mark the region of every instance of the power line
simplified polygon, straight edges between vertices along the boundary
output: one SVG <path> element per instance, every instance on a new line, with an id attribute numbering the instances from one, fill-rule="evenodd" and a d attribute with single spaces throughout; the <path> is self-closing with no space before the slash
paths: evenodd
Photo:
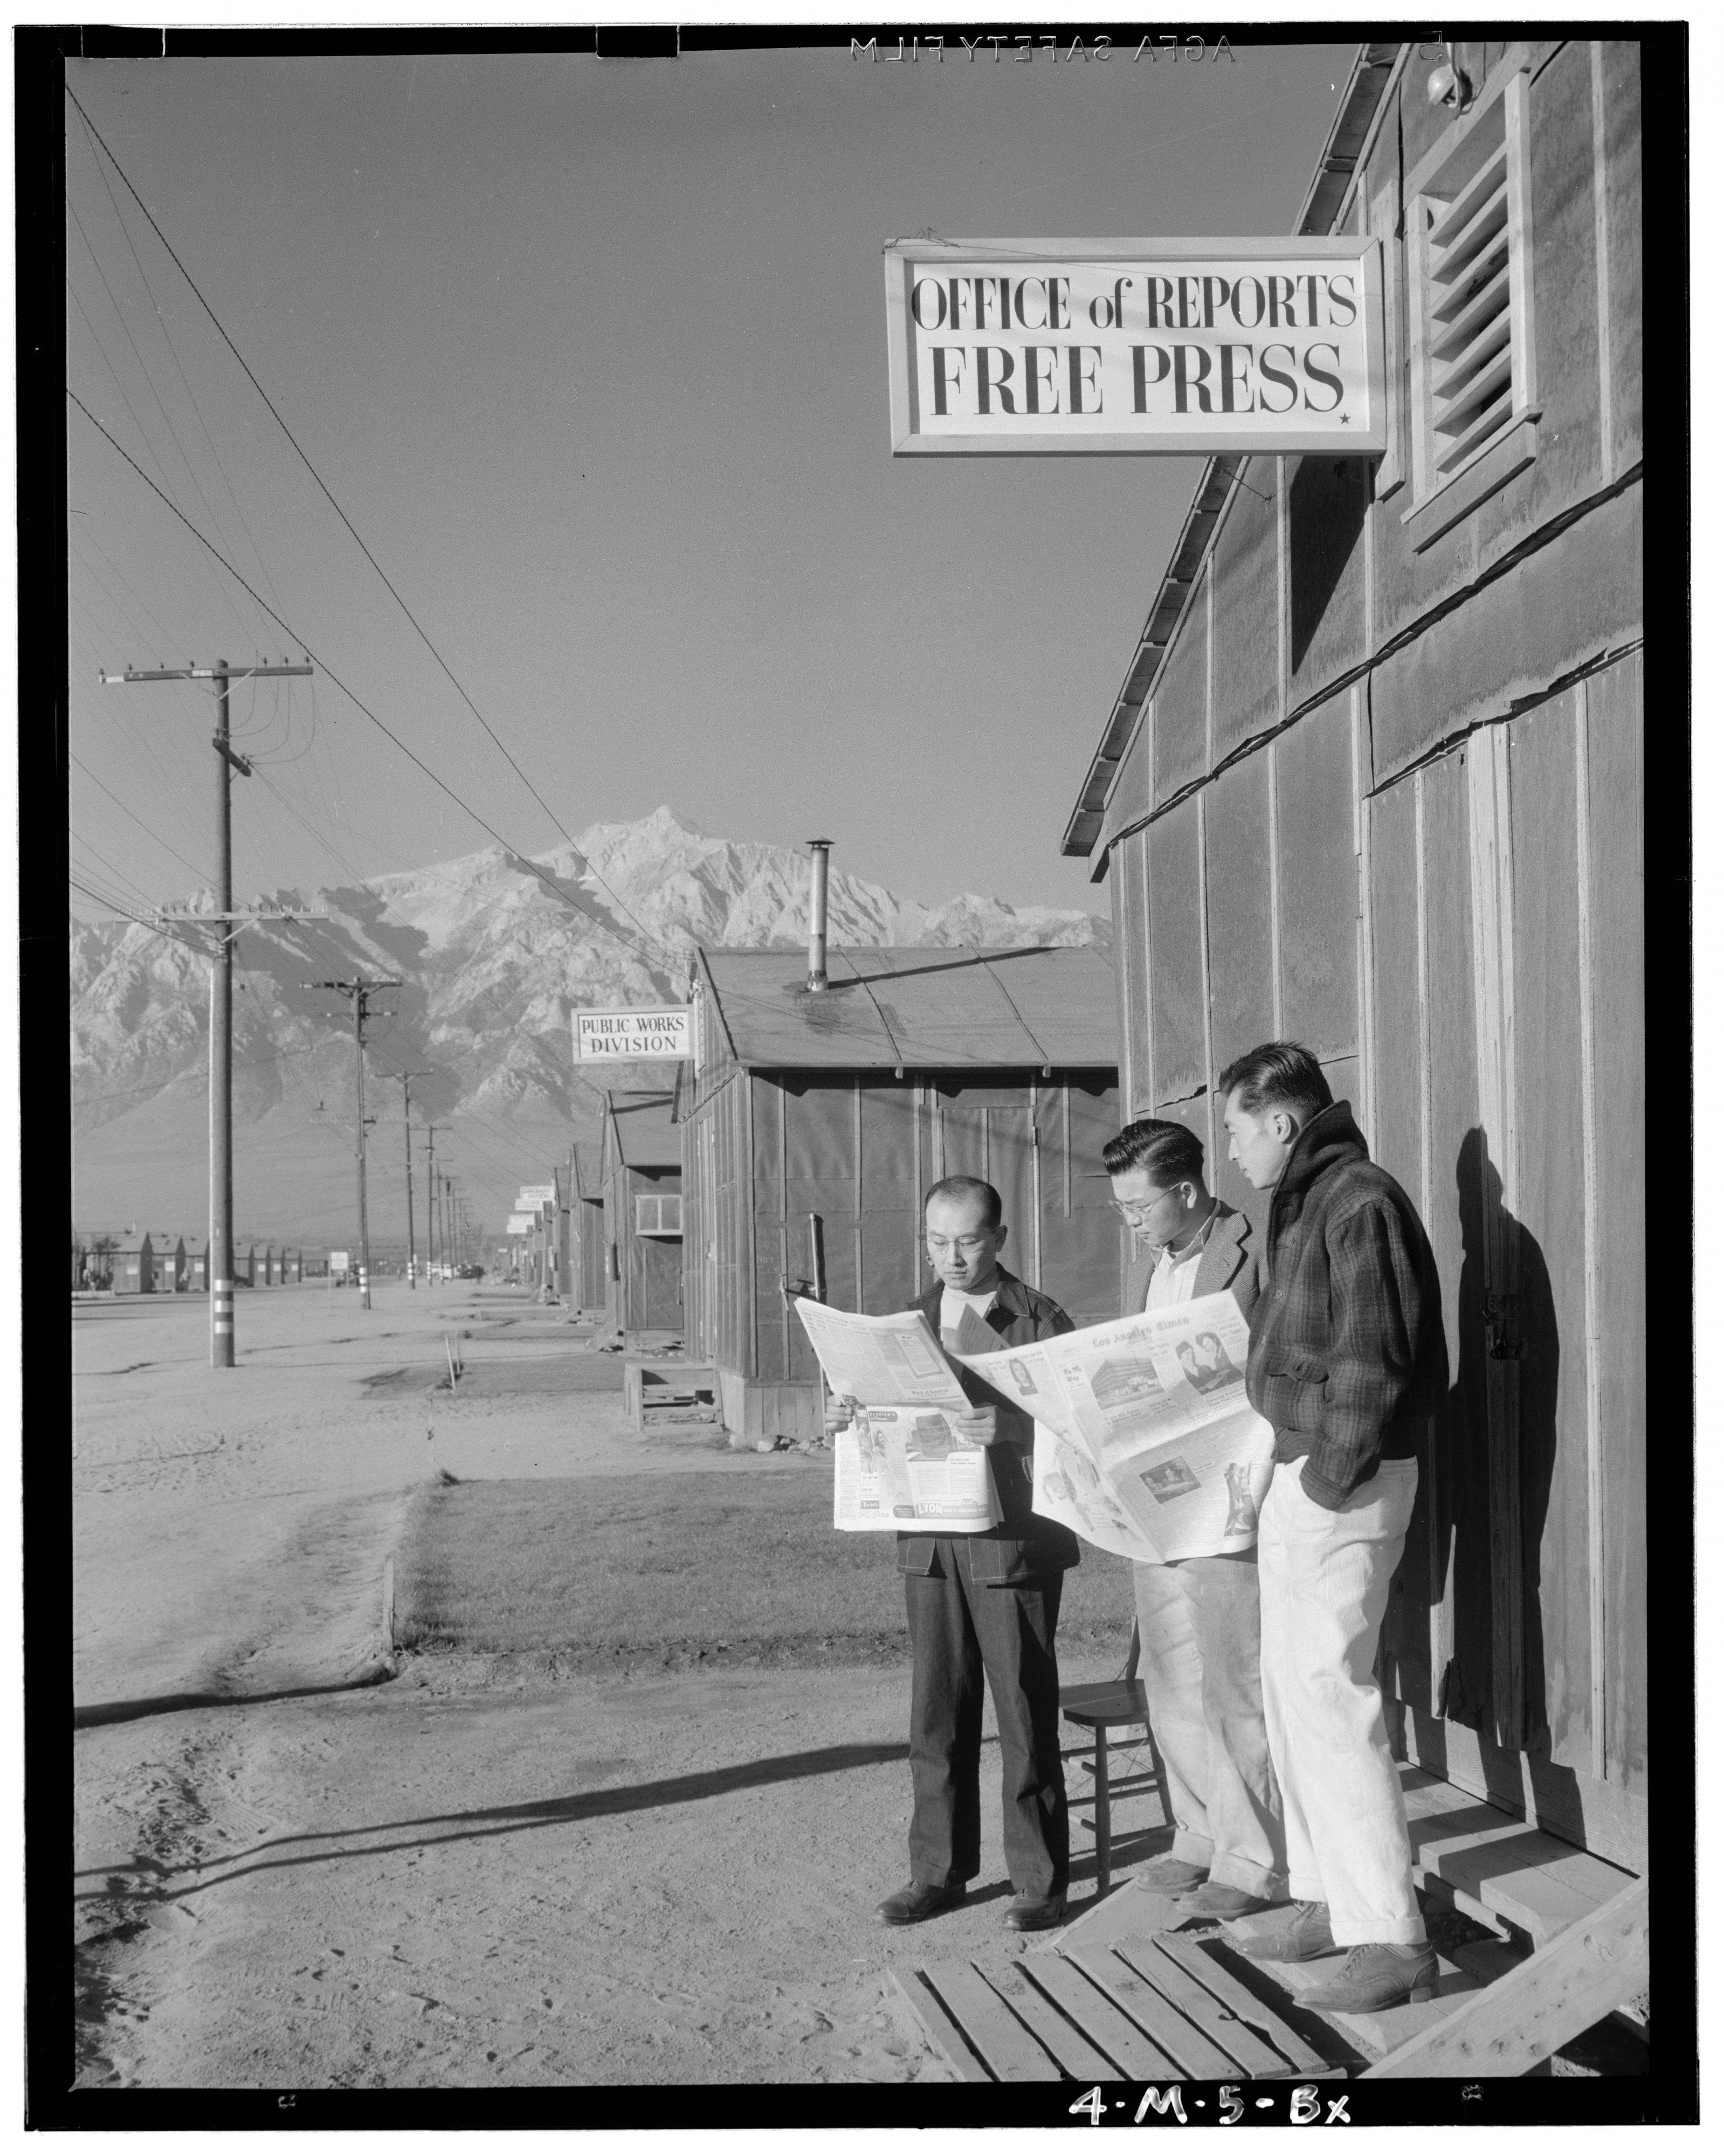
<path id="1" fill-rule="evenodd" d="M 645 944 L 638 942 L 598 913 L 577 902 L 562 884 L 514 846 L 388 727 L 290 625 L 265 602 L 234 566 L 204 536 L 167 493 L 130 454 L 69 386 L 65 393 L 141 480 L 202 545 L 303 651 L 382 733 L 468 816 L 549 889 L 626 946 L 633 945 L 650 966 L 657 963 Z M 660 956 L 672 956 L 665 946 Z"/>
<path id="2" fill-rule="evenodd" d="M 203 491 L 143 358 L 74 204 L 68 199 L 67 208 L 87 249 L 99 279 L 117 317 L 145 383 L 155 400 L 195 492 L 219 532 L 221 526 Z M 100 335 L 69 277 L 66 286 L 145 444 L 149 444 L 150 436 L 124 385 Z M 216 582 L 222 603 L 232 613 L 243 634 L 249 639 L 250 630 L 241 618 L 230 594 Z M 158 454 L 156 460 L 166 475 L 166 462 Z"/>
<path id="3" fill-rule="evenodd" d="M 65 90 L 90 131 L 102 149 L 217 331 L 316 483 L 451 684 L 567 843 L 575 843 L 460 683 L 329 488 L 232 339 L 68 84 Z"/>
<path id="4" fill-rule="evenodd" d="M 144 215 L 149 224 L 202 307 L 250 382 L 302 462 L 362 552 L 422 640 L 435 660 L 489 737 L 504 756 L 512 769 L 567 843 L 573 849 L 577 844 L 573 837 L 562 824 L 560 819 L 527 778 L 501 739 L 486 720 L 445 660 L 384 570 L 333 495 L 271 398 L 251 369 L 184 264 L 181 259 L 123 168 L 68 83 L 65 86 L 67 95 L 73 103 L 87 130 L 95 141 Z M 631 919 L 649 942 L 653 941 L 649 932 L 623 903 L 617 893 L 597 876 L 595 872 L 595 879 L 608 893 L 618 907 Z M 254 592 L 250 592 L 250 587 L 247 584 L 245 588 L 259 604 L 264 603 Z M 273 618 L 280 622 L 280 617 L 269 608 Z M 224 562 L 223 566 L 230 567 L 230 572 L 237 576 L 239 572 L 231 570 L 231 565 Z M 216 521 L 219 531 L 218 520 L 215 520 L 212 511 L 213 521 Z M 146 278 L 145 289 L 149 290 Z M 331 671 L 331 679 L 337 679 Z M 90 244 L 85 234 L 86 246 Z M 331 671 L 326 665 L 325 671 Z M 99 263 L 97 274 L 100 274 Z M 240 578 L 241 583 L 244 584 L 244 580 Z M 237 497 L 234 504 L 238 509 Z M 143 274 L 140 264 L 140 275 Z M 260 552 L 259 557 L 260 563 L 262 559 Z"/>
<path id="5" fill-rule="evenodd" d="M 182 1078 L 207 1078 L 207 1065 L 201 1065 L 177 1072 L 167 1081 L 114 1091 L 105 1094 L 73 1097 L 71 1104 L 74 1110 L 103 1103 L 116 1099 L 135 1097 L 137 1094 L 162 1091 L 164 1086 Z M 332 1053 L 331 1044 L 319 1043 L 300 1050 L 278 1049 L 273 1055 L 254 1059 L 235 1059 L 234 1069 L 263 1067 L 310 1055 Z M 264 1028 L 267 1038 L 274 1039 L 265 1021 Z M 253 992 L 260 994 L 252 981 Z"/>
<path id="6" fill-rule="evenodd" d="M 207 879 L 207 871 L 198 868 L 163 840 L 123 802 L 73 752 L 68 750 L 69 760 L 126 815 L 166 850 L 201 879 Z"/>
<path id="7" fill-rule="evenodd" d="M 99 157 L 95 164 L 146 293 L 149 296 L 159 326 L 193 413 L 239 522 L 258 562 L 261 578 L 274 596 L 278 598 L 262 552 L 249 526 L 205 421 L 173 341 L 165 314 L 156 296 L 120 205 Z M 213 519 L 220 531 L 219 521 L 205 496 Z M 85 119 L 86 135 L 94 132 Z M 91 244 L 87 233 L 84 234 L 87 248 Z"/>

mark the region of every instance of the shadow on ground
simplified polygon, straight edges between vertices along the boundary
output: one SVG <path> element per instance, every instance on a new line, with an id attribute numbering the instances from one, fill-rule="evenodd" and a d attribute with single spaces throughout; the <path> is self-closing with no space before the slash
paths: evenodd
<path id="1" fill-rule="evenodd" d="M 75 1901 L 112 1898 L 114 1880 L 135 1868 L 153 1880 L 152 1899 L 172 1901 L 261 1871 L 298 1867 L 454 1841 L 480 1840 L 544 1827 L 690 1803 L 741 1790 L 908 1759 L 908 1744 L 879 1743 L 828 1747 L 692 1774 L 526 1803 L 272 1838 L 214 1863 L 181 1867 L 178 1876 L 194 1871 L 201 1874 L 191 1885 L 162 1889 L 159 1882 L 177 1876 L 157 1864 L 104 1866 L 99 1874 L 104 1885 L 74 1896 Z"/>

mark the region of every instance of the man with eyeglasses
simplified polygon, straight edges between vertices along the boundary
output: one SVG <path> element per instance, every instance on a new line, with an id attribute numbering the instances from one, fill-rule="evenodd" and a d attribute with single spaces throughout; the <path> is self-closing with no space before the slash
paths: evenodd
<path id="1" fill-rule="evenodd" d="M 1188 1913 L 1224 1919 L 1249 1915 L 1285 1899 L 1285 1840 L 1264 1717 L 1255 1544 L 1244 1552 L 1221 1550 L 1133 1566 L 1142 1676 L 1176 1830 L 1172 1848 L 1137 1875 L 1147 1887 L 1191 1897 Z M 1122 1315 L 1175 1306 L 1229 1290 L 1249 1321 L 1260 1289 L 1260 1256 L 1249 1221 L 1208 1190 L 1202 1142 L 1180 1123 L 1146 1118 L 1128 1125 L 1102 1149 L 1116 1209 L 1134 1233 Z M 1219 1378 L 1202 1373 L 1204 1390 Z"/>
<path id="2" fill-rule="evenodd" d="M 1003 1519 L 996 1527 L 971 1535 L 900 1534 L 896 1542 L 913 1653 L 911 1753 L 914 1800 L 909 1840 L 912 1880 L 880 1906 L 881 1921 L 894 1927 L 917 1923 L 958 1906 L 981 1866 L 979 1780 L 984 1672 L 999 1729 L 1005 1858 L 1015 1892 L 1004 1921 L 1015 1932 L 1044 1930 L 1065 1922 L 1070 1833 L 1059 1733 L 1059 1679 L 1054 1641 L 1065 1573 L 1080 1560 L 1075 1536 L 1033 1511 L 1034 1422 L 1023 1410 L 964 1369 L 958 1371 L 971 1410 L 952 1419 L 959 1436 L 986 1447 Z M 953 1175 L 932 1186 L 925 1204 L 926 1248 L 936 1281 L 916 1304 L 949 1351 L 982 1352 L 1052 1337 L 1075 1329 L 1065 1311 L 999 1265 L 1007 1235 L 998 1190 L 978 1178 Z M 849 1405 L 836 1402 L 826 1413 L 829 1432 L 849 1422 Z"/>

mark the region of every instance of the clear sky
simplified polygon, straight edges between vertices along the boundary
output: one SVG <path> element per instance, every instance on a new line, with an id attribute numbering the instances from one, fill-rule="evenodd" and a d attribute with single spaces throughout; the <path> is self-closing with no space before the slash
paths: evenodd
<path id="1" fill-rule="evenodd" d="M 716 836 L 784 843 L 829 835 L 841 866 L 930 901 L 963 891 L 1106 910 L 1059 840 L 1196 481 L 1195 459 L 890 458 L 881 243 L 890 237 L 1280 234 L 1290 230 L 1339 98 L 1352 47 L 1280 44 L 1201 64 L 855 63 L 844 47 L 629 62 L 576 56 L 73 63 L 67 80 L 245 360 L 485 720 L 568 833 L 670 803 Z M 520 851 L 547 850 L 560 834 L 414 634 L 269 414 L 67 100 L 69 386 L 352 692 Z M 203 690 L 95 686 L 99 667 L 299 654 L 75 408 L 69 408 L 74 875 L 131 905 L 181 896 L 211 873 L 213 781 Z M 312 682 L 239 688 L 233 723 L 260 771 L 234 785 L 236 891 L 340 881 L 472 852 L 495 841 L 383 738 L 321 669 Z"/>

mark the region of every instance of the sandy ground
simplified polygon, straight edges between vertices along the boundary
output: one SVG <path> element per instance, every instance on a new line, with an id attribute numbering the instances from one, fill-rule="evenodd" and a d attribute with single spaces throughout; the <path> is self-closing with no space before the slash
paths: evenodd
<path id="1" fill-rule="evenodd" d="M 196 1300 L 78 1306 L 75 1313 L 75 1696 L 84 1710 L 213 1692 L 233 1703 L 146 1713 L 79 1730 L 76 1907 L 82 2087 L 300 2088 L 932 2081 L 954 2078 L 897 2003 L 886 1970 L 959 1952 L 1004 1959 L 1026 1944 L 1003 1932 L 998 1795 L 984 1754 L 984 1871 L 964 1909 L 916 1933 L 885 1932 L 874 1906 L 906 1878 L 906 1670 L 768 1671 L 551 1682 L 505 1665 L 428 1660 L 366 1689 L 312 1691 L 376 1673 L 387 1654 L 381 1578 L 411 1491 L 435 1467 L 467 1476 L 808 1472 L 805 1462 L 721 1450 L 706 1431 L 643 1439 L 627 1426 L 616 1394 L 438 1399 L 429 1440 L 424 1394 L 390 1373 L 434 1373 L 448 1334 L 475 1371 L 522 1368 L 572 1340 L 558 1315 L 468 1287 L 408 1291 L 387 1283 L 370 1316 L 310 1286 L 246 1295 L 239 1302 L 240 1368 L 208 1371 L 206 1306 Z M 1074 1681 L 1111 1672 L 1077 1661 L 1062 1672 Z"/>

